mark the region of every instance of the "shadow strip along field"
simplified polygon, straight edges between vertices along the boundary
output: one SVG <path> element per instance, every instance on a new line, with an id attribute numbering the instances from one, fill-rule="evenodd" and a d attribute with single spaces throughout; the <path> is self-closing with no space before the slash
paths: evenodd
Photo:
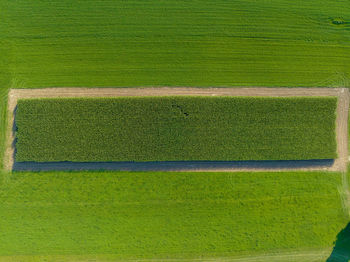
<path id="1" fill-rule="evenodd" d="M 335 126 L 337 99 L 333 97 L 315 97 L 311 98 L 301 97 L 282 98 L 234 97 L 196 97 L 192 96 L 174 97 L 139 97 L 93 98 L 19 99 L 15 116 L 16 132 L 16 162 L 33 161 L 37 162 L 60 161 L 87 162 L 120 161 L 194 161 L 198 160 L 217 161 L 244 160 L 283 160 L 332 159 L 336 158 Z"/>

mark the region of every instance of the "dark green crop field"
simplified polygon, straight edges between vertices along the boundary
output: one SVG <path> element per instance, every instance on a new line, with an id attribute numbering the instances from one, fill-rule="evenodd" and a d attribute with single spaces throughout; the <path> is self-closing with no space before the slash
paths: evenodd
<path id="1" fill-rule="evenodd" d="M 84 162 L 107 161 L 166 161 L 189 160 L 284 160 L 307 159 L 332 159 L 336 157 L 335 123 L 337 98 L 268 98 L 234 97 L 122 97 L 114 98 L 26 99 L 18 101 L 15 121 L 17 127 L 16 160 L 44 162 L 49 161 L 80 161 Z"/>
<path id="2" fill-rule="evenodd" d="M 1 88 L 10 87 L 95 86 L 300 86 L 350 86 L 350 15 L 349 0 L 313 0 L 303 1 L 281 0 L 258 1 L 254 0 L 198 0 L 194 1 L 172 0 L 161 1 L 157 0 L 86 0 L 82 1 L 60 0 L 0 0 L 0 77 Z"/>
<path id="3" fill-rule="evenodd" d="M 325 261 L 330 254 L 338 234 L 347 224 L 347 218 L 342 208 L 342 203 L 338 189 L 341 188 L 341 175 L 336 173 L 298 172 L 268 173 L 182 173 L 84 172 L 28 173 L 16 172 L 11 175 L 0 173 L 0 261 L 55 261 L 55 255 L 61 258 L 56 261 L 127 261 L 127 259 L 156 258 L 167 258 L 171 259 L 184 258 L 206 261 L 205 258 L 230 258 L 242 255 L 262 255 L 258 261 L 271 262 L 292 261 L 297 262 Z M 284 252 L 296 252 L 289 261 L 285 259 Z M 274 260 L 263 255 L 271 254 L 282 254 Z"/>

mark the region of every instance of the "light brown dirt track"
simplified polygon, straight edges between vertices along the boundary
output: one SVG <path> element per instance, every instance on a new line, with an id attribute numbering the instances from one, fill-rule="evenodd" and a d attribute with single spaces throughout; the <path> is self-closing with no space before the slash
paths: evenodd
<path id="1" fill-rule="evenodd" d="M 345 172 L 347 168 L 348 152 L 348 134 L 347 130 L 348 122 L 349 92 L 347 88 L 172 88 L 165 87 L 161 88 L 54 88 L 32 89 L 10 89 L 8 97 L 8 116 L 6 150 L 4 160 L 4 168 L 11 172 L 14 162 L 14 134 L 12 130 L 14 122 L 14 112 L 18 99 L 23 98 L 46 98 L 69 97 L 106 97 L 129 96 L 174 96 L 181 95 L 204 96 L 258 96 L 281 97 L 304 96 L 334 96 L 338 97 L 337 117 L 336 123 L 337 147 L 338 158 L 331 167 L 322 167 L 302 168 L 297 170 L 315 170 L 338 171 Z M 267 169 L 231 168 L 227 170 L 195 170 L 198 171 L 269 171 Z M 277 171 L 275 169 L 270 171 Z"/>
<path id="2" fill-rule="evenodd" d="M 21 262 L 44 261 L 59 262 L 63 261 L 76 262 L 89 262 L 93 261 L 108 262 L 176 262 L 301 262 L 324 262 L 330 254 L 331 250 L 332 249 L 326 248 L 325 249 L 292 251 L 282 251 L 270 253 L 233 257 L 222 257 L 208 258 L 204 257 L 198 258 L 154 258 L 146 259 L 148 258 L 140 259 L 125 259 L 113 258 L 113 256 L 103 255 L 76 255 L 66 256 L 62 255 L 34 256 L 21 255 L 17 256 L 6 256 L 0 257 L 0 262 L 16 262 L 21 261 Z"/>

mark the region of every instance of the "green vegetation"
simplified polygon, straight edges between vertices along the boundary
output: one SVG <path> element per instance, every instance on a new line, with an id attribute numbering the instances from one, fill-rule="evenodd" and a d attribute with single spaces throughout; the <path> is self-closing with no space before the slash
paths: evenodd
<path id="1" fill-rule="evenodd" d="M 65 0 L 0 0 L 0 147 L 3 149 L 7 88 L 71 86 L 307 86 L 350 87 L 350 17 L 349 0 L 314 0 L 304 1 L 274 0 L 266 1 L 240 0 L 236 1 L 218 0 L 185 1 L 177 0 L 102 0 L 69 1 Z M 117 172 L 0 173 L 0 261 L 65 261 L 124 260 L 131 258 L 230 257 L 284 251 L 297 251 L 296 256 L 267 257 L 257 261 L 275 262 L 290 261 L 306 262 L 325 261 L 332 251 L 338 257 L 339 250 L 344 253 L 349 228 L 338 191 L 342 187 L 340 174 L 318 173 L 136 173 Z M 305 107 L 305 119 L 299 118 L 298 132 L 288 137 L 288 141 L 295 139 L 315 154 L 334 157 L 335 151 L 333 102 L 323 100 L 324 110 Z M 116 125 L 121 120 L 104 113 L 102 118 L 92 106 L 93 122 L 100 116 L 99 125 L 85 131 L 91 134 L 100 125 L 107 129 L 107 120 Z M 291 107 L 266 120 L 291 125 L 286 119 L 301 106 L 292 111 Z M 173 111 L 175 119 L 173 123 L 183 127 L 189 122 L 185 115 L 170 107 L 168 111 L 162 111 L 162 117 Z M 40 134 L 48 140 L 54 133 L 44 134 L 44 121 L 51 120 L 48 114 L 39 119 L 27 116 L 40 126 Z M 63 121 L 64 108 L 55 115 L 59 121 Z M 70 127 L 76 127 L 66 114 L 64 121 L 70 121 Z M 79 134 L 74 128 L 68 131 L 79 138 Z M 87 107 L 81 107 L 81 113 L 87 115 Z M 254 121 L 254 115 L 248 113 L 245 117 Z M 18 121 L 29 129 L 31 123 Z M 299 154 L 307 152 L 300 147 L 296 149 Z M 82 148 L 78 148 L 79 158 L 83 156 Z M 127 122 L 129 129 L 136 122 Z M 319 144 L 328 139 L 327 146 Z M 316 121 L 316 116 L 322 117 L 322 121 Z M 112 148 L 108 143 L 104 151 Z M 106 134 L 101 132 L 103 143 Z M 326 132 L 325 126 L 333 127 Z"/>
<path id="2" fill-rule="evenodd" d="M 10 79 L 8 87 L 95 86 L 298 86 L 350 86 L 350 30 L 350 12 L 348 0 L 310 0 L 306 1 L 274 0 L 266 1 L 244 0 L 233 1 L 221 0 L 209 0 L 193 1 L 171 0 L 162 1 L 156 0 L 105 0 L 101 1 L 91 0 L 77 1 L 65 0 L 37 1 L 21 0 L 0 0 L 1 19 L 0 28 L 0 61 L 4 60 L 4 74 Z"/>
<path id="3" fill-rule="evenodd" d="M 341 175 L 337 173 L 295 172 L 269 173 L 199 173 L 83 172 L 35 173 L 15 172 L 9 177 L 0 180 L 0 256 L 21 255 L 82 255 L 91 256 L 103 254 L 122 259 L 135 258 L 222 257 L 227 257 L 248 254 L 284 251 L 322 249 L 325 256 L 329 256 L 337 235 L 347 224 L 346 216 L 343 211 L 338 189 L 341 185 Z"/>
<path id="4" fill-rule="evenodd" d="M 215 97 L 122 97 L 111 98 L 26 99 L 18 101 L 16 115 L 17 135 L 16 133 L 16 161 L 35 161 L 39 162 L 54 161 L 80 161 L 84 162 L 105 161 L 165 161 L 188 160 L 258 160 L 331 159 L 336 157 L 335 123 L 337 98 L 333 97 L 329 98 L 299 98 Z"/>
<path id="5" fill-rule="evenodd" d="M 6 127 L 6 122 L 7 118 L 6 116 L 7 112 L 6 108 L 7 104 L 7 91 L 5 90 L 1 90 L 0 88 L 0 148 L 3 150 L 0 150 L 0 172 L 1 172 L 3 164 L 3 156 L 5 152 L 4 147 L 5 149 L 5 145 Z"/>
<path id="6" fill-rule="evenodd" d="M 328 259 L 327 262 L 345 262 L 350 261 L 350 221 L 338 234 L 331 254 Z M 342 201 L 345 201 L 344 205 L 345 205 L 344 209 L 348 214 L 348 219 L 350 216 L 350 200 L 349 196 L 350 178 L 350 170 L 348 167 L 347 177 L 344 178 L 348 178 L 342 181 L 342 183 L 348 183 L 347 185 L 343 185 L 343 190 L 345 190 L 344 200 Z"/>

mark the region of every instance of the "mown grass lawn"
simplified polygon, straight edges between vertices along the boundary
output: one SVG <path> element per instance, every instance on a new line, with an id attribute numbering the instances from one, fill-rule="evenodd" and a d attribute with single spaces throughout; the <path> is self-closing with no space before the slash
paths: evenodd
<path id="1" fill-rule="evenodd" d="M 187 258 L 233 256 L 285 250 L 331 249 L 338 233 L 347 223 L 338 190 L 341 184 L 341 176 L 337 173 L 293 172 L 273 173 L 168 173 L 92 172 L 26 173 L 17 172 L 10 174 L 3 174 L 1 178 L 0 191 L 0 256 L 15 255 L 110 255 L 119 259 L 136 258 Z"/>

